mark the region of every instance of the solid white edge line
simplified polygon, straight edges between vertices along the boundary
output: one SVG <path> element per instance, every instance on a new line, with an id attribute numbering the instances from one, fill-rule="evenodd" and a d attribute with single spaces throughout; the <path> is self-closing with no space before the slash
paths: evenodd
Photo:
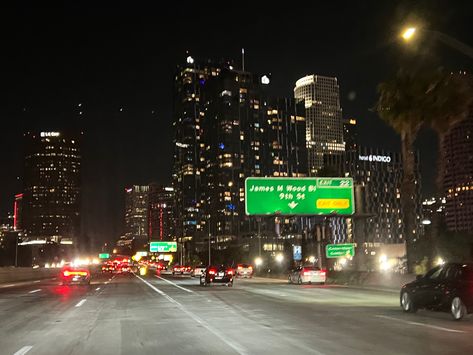
<path id="1" fill-rule="evenodd" d="M 41 280 L 37 280 L 32 282 L 37 283 L 41 282 Z"/>
<path id="2" fill-rule="evenodd" d="M 41 291 L 41 289 L 37 289 L 35 290 L 29 291 L 28 293 L 30 294 L 35 293 Z"/>
<path id="3" fill-rule="evenodd" d="M 78 302 L 75 306 L 75 307 L 79 307 L 83 305 L 86 301 L 86 299 L 82 299 L 82 300 Z"/>
<path id="4" fill-rule="evenodd" d="M 429 328 L 448 332 L 457 333 L 465 333 L 465 331 L 448 328 L 422 323 L 418 322 L 408 321 L 392 317 L 381 315 L 376 315 L 376 317 L 385 319 L 394 320 L 412 325 L 421 326 Z"/>
<path id="5" fill-rule="evenodd" d="M 178 285 L 175 283 L 160 276 L 156 275 L 155 276 L 155 277 L 164 281 L 172 285 L 189 293 L 193 293 L 195 292 L 191 290 Z"/>
<path id="6" fill-rule="evenodd" d="M 159 294 L 163 296 L 176 305 L 181 311 L 185 313 L 191 318 L 210 332 L 216 336 L 222 341 L 238 353 L 243 355 L 248 353 L 242 346 L 229 340 L 228 337 L 225 336 L 208 324 L 198 316 L 188 310 L 180 303 L 142 278 L 134 273 L 135 276 Z"/>
<path id="7" fill-rule="evenodd" d="M 27 353 L 27 352 L 33 348 L 33 346 L 25 346 L 21 348 L 21 349 L 14 353 L 14 355 L 23 355 Z"/>

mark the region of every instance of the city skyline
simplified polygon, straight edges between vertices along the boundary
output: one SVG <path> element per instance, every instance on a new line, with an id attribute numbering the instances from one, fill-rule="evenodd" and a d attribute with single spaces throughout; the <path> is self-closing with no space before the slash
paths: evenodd
<path id="1" fill-rule="evenodd" d="M 63 10 L 66 17 L 76 24 L 82 21 L 80 14 L 91 20 L 89 30 L 79 30 L 54 17 L 63 13 L 57 10 L 46 16 L 52 24 L 40 28 L 36 34 L 31 31 L 40 22 L 38 15 L 28 12 L 13 10 L 17 18 L 23 17 L 32 21 L 8 40 L 10 67 L 6 82 L 12 89 L 7 99 L 9 104 L 0 111 L 7 121 L 7 137 L 2 140 L 0 160 L 8 168 L 1 178 L 0 201 L 0 214 L 5 215 L 13 209 L 14 195 L 21 192 L 22 160 L 21 136 L 27 129 L 58 130 L 66 126 L 76 125 L 84 130 L 84 209 L 91 212 L 85 215 L 84 228 L 93 239 L 117 239 L 122 229 L 123 202 L 120 192 L 126 186 L 154 181 L 164 184 L 170 183 L 172 149 L 171 126 L 172 79 L 176 65 L 187 58 L 186 50 L 199 59 L 226 57 L 233 58 L 236 66 L 241 66 L 240 50 L 244 46 L 248 71 L 259 73 L 271 72 L 275 95 L 289 97 L 297 79 L 312 73 L 337 77 L 341 92 L 340 96 L 345 118 L 352 117 L 359 123 L 360 142 L 366 145 L 393 150 L 398 149 L 398 137 L 370 111 L 376 96 L 376 84 L 386 78 L 402 55 L 407 55 L 394 40 L 394 28 L 398 14 L 409 12 L 406 6 L 371 5 L 379 16 L 378 20 L 363 25 L 350 35 L 351 41 L 344 49 L 337 49 L 336 43 L 341 40 L 348 25 L 340 24 L 340 30 L 333 34 L 328 43 L 318 42 L 322 49 L 316 59 L 315 52 L 307 52 L 298 47 L 277 47 L 293 34 L 290 30 L 279 30 L 272 39 L 262 28 L 280 17 L 268 10 L 262 20 L 263 26 L 254 21 L 236 42 L 227 40 L 226 35 L 232 38 L 236 35 L 229 30 L 219 34 L 211 26 L 198 23 L 211 41 L 223 44 L 217 49 L 201 40 L 194 43 L 188 40 L 177 41 L 186 31 L 179 30 L 155 49 L 151 50 L 152 34 L 158 33 L 159 25 L 140 12 L 125 14 L 125 9 L 118 6 L 112 11 L 116 16 L 102 21 L 84 10 L 72 6 Z M 426 134 L 418 141 L 421 152 L 421 170 L 426 177 L 432 176 L 434 157 L 432 146 L 435 140 L 431 134 Z M 461 21 L 455 22 L 462 14 L 457 12 L 432 24 L 449 33 L 461 32 Z M 107 26 L 117 27 L 126 16 L 135 24 L 143 17 L 148 20 L 134 32 L 127 26 L 108 42 Z M 251 34 L 265 33 L 265 55 L 261 52 Z M 305 15 L 292 9 L 287 16 L 291 24 Z M 31 52 L 33 61 L 23 59 L 16 63 L 20 56 L 13 53 L 24 46 L 30 48 L 20 51 L 22 57 Z M 467 62 L 460 56 L 453 55 L 452 66 L 461 67 Z M 427 177 L 423 183 L 425 195 L 432 190 L 432 184 Z M 225 25 L 218 14 L 210 13 L 216 24 Z M 60 35 L 55 32 L 54 24 L 62 26 L 66 33 Z M 389 19 L 390 27 L 380 31 L 385 25 L 381 19 Z M 445 48 L 434 47 L 437 54 L 445 52 Z M 139 59 L 130 53 L 130 49 L 137 49 Z M 70 34 L 71 44 L 61 43 Z M 90 203 L 91 196 L 98 196 L 98 202 Z M 314 31 L 321 30 L 325 24 L 323 20 Z M 72 58 L 77 49 L 73 43 L 77 43 L 78 58 Z M 106 43 L 105 49 L 98 48 L 102 41 Z M 46 69 L 41 75 L 37 72 L 40 67 Z M 105 65 L 110 59 L 111 67 L 107 70 Z M 263 13 L 264 8 L 256 8 L 256 12 Z M 98 9 L 99 14 L 105 14 L 105 9 Z M 334 11 L 333 7 L 327 6 L 326 11 Z M 33 43 L 40 38 L 46 42 Z M 166 51 L 166 59 L 159 58 Z M 140 34 L 145 34 L 144 39 L 139 40 Z M 293 53 L 300 54 L 291 60 Z M 353 9 L 353 16 L 360 10 Z M 192 21 L 186 17 L 183 21 Z"/>

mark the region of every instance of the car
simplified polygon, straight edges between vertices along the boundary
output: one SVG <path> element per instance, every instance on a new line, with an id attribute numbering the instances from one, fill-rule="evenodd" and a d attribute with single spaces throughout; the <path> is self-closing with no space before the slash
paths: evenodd
<path id="1" fill-rule="evenodd" d="M 303 284 L 304 283 L 313 284 L 311 283 L 326 284 L 326 270 L 320 268 L 315 266 L 299 266 L 292 270 L 291 271 L 288 278 L 288 282 L 291 283 Z"/>
<path id="2" fill-rule="evenodd" d="M 91 275 L 89 268 L 86 266 L 77 266 L 67 265 L 62 268 L 60 276 L 61 281 L 62 285 L 79 284 L 85 284 L 90 285 Z"/>
<path id="3" fill-rule="evenodd" d="M 112 263 L 104 263 L 101 268 L 102 272 L 114 272 L 115 270 L 114 264 Z"/>
<path id="4" fill-rule="evenodd" d="M 206 268 L 206 266 L 202 264 L 197 266 L 192 270 L 191 275 L 191 277 L 199 277 L 205 272 Z"/>
<path id="5" fill-rule="evenodd" d="M 437 266 L 430 270 L 424 275 L 420 275 L 413 281 L 402 286 L 400 293 L 400 305 L 403 311 L 409 313 L 415 313 L 419 308 L 449 312 L 454 320 L 460 320 L 468 314 L 473 312 L 473 263 L 447 263 L 442 265 Z"/>
<path id="6" fill-rule="evenodd" d="M 233 269 L 227 266 L 223 265 L 219 265 L 217 266 L 210 266 L 206 268 L 204 273 L 200 277 L 200 285 L 205 286 L 213 284 L 218 283 L 231 287 L 233 286 L 234 273 Z"/>
<path id="7" fill-rule="evenodd" d="M 253 269 L 252 265 L 246 264 L 237 264 L 236 272 L 236 276 L 239 277 L 252 278 L 253 274 Z"/>
<path id="8" fill-rule="evenodd" d="M 172 269 L 172 273 L 173 275 L 178 274 L 183 274 L 183 272 L 184 266 L 180 265 L 174 265 Z"/>
<path id="9" fill-rule="evenodd" d="M 190 275 L 192 272 L 192 268 L 193 267 L 185 265 L 187 266 L 182 266 L 181 269 L 181 274 L 186 275 Z"/>

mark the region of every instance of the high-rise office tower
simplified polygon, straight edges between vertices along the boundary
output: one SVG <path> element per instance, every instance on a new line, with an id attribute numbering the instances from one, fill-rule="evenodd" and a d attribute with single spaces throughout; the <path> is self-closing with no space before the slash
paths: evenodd
<path id="1" fill-rule="evenodd" d="M 473 233 L 473 114 L 470 117 L 452 128 L 445 138 L 444 145 L 446 160 L 446 167 L 444 179 L 444 189 L 446 194 L 445 217 L 445 221 L 448 229 L 452 231 Z"/>
<path id="2" fill-rule="evenodd" d="M 148 229 L 149 240 L 158 241 L 158 240 L 169 241 L 176 239 L 175 228 L 175 196 L 173 187 L 163 186 L 153 183 L 149 185 L 148 210 Z"/>
<path id="3" fill-rule="evenodd" d="M 345 151 L 345 146 L 343 136 L 342 111 L 340 106 L 339 91 L 339 86 L 336 78 L 317 75 L 309 75 L 302 78 L 297 81 L 294 89 L 294 96 L 297 100 L 304 101 L 306 110 L 306 136 L 308 152 L 309 170 L 310 175 L 313 176 L 323 167 L 324 159 L 324 155 L 336 154 Z"/>
<path id="4" fill-rule="evenodd" d="M 204 164 L 203 157 L 204 146 L 202 141 L 204 112 L 201 97 L 201 91 L 207 80 L 212 77 L 218 76 L 221 70 L 220 66 L 209 63 L 199 63 L 191 56 L 187 56 L 185 62 L 179 65 L 174 78 L 173 137 L 174 152 L 173 169 L 173 186 L 175 193 L 176 229 L 175 233 L 180 238 L 190 240 L 201 231 L 202 210 L 201 179 Z"/>
<path id="5" fill-rule="evenodd" d="M 26 144 L 22 221 L 26 240 L 39 240 L 67 244 L 79 242 L 80 232 L 80 169 L 81 161 L 79 143 L 79 136 L 66 132 L 29 132 L 25 134 Z"/>
<path id="6" fill-rule="evenodd" d="M 135 239 L 148 240 L 148 198 L 149 186 L 145 185 L 134 185 L 125 189 L 125 236 L 129 239 Z"/>

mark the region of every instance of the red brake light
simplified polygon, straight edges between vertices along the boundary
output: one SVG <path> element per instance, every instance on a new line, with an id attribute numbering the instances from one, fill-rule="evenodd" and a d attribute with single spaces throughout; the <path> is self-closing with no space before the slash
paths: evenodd
<path id="1" fill-rule="evenodd" d="M 251 266 L 247 267 L 251 270 L 254 268 Z"/>
<path id="2" fill-rule="evenodd" d="M 326 274 L 326 270 L 322 270 L 320 271 L 321 275 L 325 275 Z"/>
<path id="3" fill-rule="evenodd" d="M 238 266 L 238 268 L 240 271 L 243 267 L 242 266 Z"/>
<path id="4" fill-rule="evenodd" d="M 210 269 L 209 272 L 209 274 L 213 275 L 216 274 L 216 270 L 214 269 Z"/>
<path id="5" fill-rule="evenodd" d="M 227 273 L 230 275 L 233 275 L 233 270 L 229 269 L 228 271 L 227 269 Z"/>

